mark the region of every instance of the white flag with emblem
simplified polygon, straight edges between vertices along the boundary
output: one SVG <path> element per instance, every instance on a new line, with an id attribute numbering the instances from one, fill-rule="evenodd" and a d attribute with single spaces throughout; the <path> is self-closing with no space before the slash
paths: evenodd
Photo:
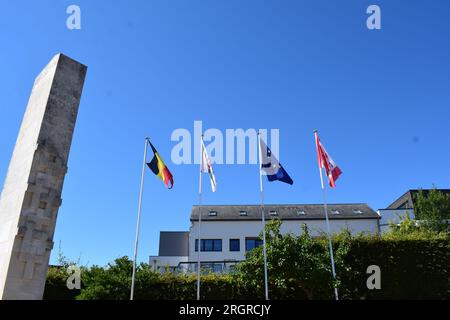
<path id="1" fill-rule="evenodd" d="M 201 172 L 208 173 L 210 180 L 211 184 L 212 192 L 216 192 L 216 181 L 212 165 L 204 144 L 203 140 L 203 138 L 201 142 L 202 146 L 202 159 Z"/>

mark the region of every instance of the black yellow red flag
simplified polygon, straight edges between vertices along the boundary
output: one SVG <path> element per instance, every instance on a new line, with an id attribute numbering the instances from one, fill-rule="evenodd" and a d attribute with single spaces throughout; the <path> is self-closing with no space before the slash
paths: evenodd
<path id="1" fill-rule="evenodd" d="M 148 163 L 147 164 L 151 171 L 163 181 L 167 188 L 171 189 L 173 186 L 173 176 L 167 167 L 154 146 L 153 146 L 151 142 L 149 140 L 149 143 L 151 147 L 154 154 L 152 160 Z M 169 185 L 170 182 L 170 187 Z"/>

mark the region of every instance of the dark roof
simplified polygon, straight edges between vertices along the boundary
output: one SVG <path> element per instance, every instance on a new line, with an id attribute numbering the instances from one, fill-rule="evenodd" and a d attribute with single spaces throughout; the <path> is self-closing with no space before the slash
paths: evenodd
<path id="1" fill-rule="evenodd" d="M 431 189 L 411 189 L 407 191 L 402 195 L 402 196 L 397 199 L 386 208 L 387 209 L 392 209 L 390 210 L 399 209 L 410 209 L 414 208 L 415 200 L 416 195 L 418 194 L 420 190 L 422 190 L 424 194 L 425 198 L 426 197 Z M 446 194 L 450 194 L 450 189 L 435 189 L 438 191 Z"/>
<path id="2" fill-rule="evenodd" d="M 188 256 L 189 250 L 188 251 L 189 237 L 189 231 L 160 231 L 159 252 L 159 256 Z"/>
<path id="3" fill-rule="evenodd" d="M 201 207 L 197 206 L 192 206 L 191 217 L 191 221 L 198 220 L 200 208 L 202 213 L 202 220 L 207 221 L 248 220 L 261 220 L 261 205 L 206 205 Z M 265 218 L 268 219 L 275 217 L 285 220 L 325 220 L 323 204 L 294 204 L 290 205 L 264 205 Z M 328 204 L 329 219 L 379 219 L 379 215 L 366 204 Z M 270 214 L 271 210 L 277 212 L 276 217 Z M 211 216 L 210 211 L 217 212 L 217 216 Z M 248 215 L 241 215 L 240 211 L 246 211 Z M 339 214 L 332 213 L 337 210 Z M 303 210 L 304 214 L 299 213 Z"/>

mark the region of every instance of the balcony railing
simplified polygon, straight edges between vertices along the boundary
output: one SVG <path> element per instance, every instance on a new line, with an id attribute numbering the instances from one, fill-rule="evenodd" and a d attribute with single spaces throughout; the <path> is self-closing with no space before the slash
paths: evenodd
<path id="1" fill-rule="evenodd" d="M 201 270 L 201 274 L 220 273 L 230 273 L 234 272 L 236 264 L 241 261 L 234 260 L 232 261 L 209 261 L 201 262 L 200 265 Z M 198 263 L 193 261 L 191 262 L 180 262 L 177 268 L 176 272 L 179 273 L 189 274 L 190 273 L 197 273 L 197 267 Z"/>

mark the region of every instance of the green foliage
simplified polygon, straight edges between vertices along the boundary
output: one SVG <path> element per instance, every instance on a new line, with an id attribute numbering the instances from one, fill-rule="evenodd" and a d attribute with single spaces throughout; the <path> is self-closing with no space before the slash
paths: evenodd
<path id="1" fill-rule="evenodd" d="M 267 246 L 269 293 L 271 299 L 333 299 L 333 286 L 337 286 L 342 299 L 450 299 L 450 241 L 446 233 L 440 233 L 427 229 L 419 228 L 408 222 L 384 236 L 370 236 L 360 235 L 352 237 L 348 231 L 334 236 L 332 240 L 338 281 L 333 284 L 328 247 L 327 236 L 311 237 L 307 228 L 303 226 L 303 233 L 299 236 L 280 233 L 280 221 L 275 220 L 267 224 Z M 122 257 L 104 267 L 95 266 L 88 268 L 83 266 L 81 274 L 82 284 L 81 292 L 76 290 L 68 290 L 65 283 L 68 276 L 64 268 L 54 267 L 49 270 L 44 299 L 128 300 L 130 295 L 132 261 L 127 257 Z M 201 275 L 201 299 L 264 299 L 263 264 L 263 252 L 260 246 L 248 253 L 247 260 L 238 265 L 235 274 L 215 274 Z M 142 263 L 137 267 L 135 291 L 135 299 L 195 300 L 196 294 L 196 275 L 173 274 L 168 272 L 162 274 L 153 272 L 148 264 Z M 365 272 L 370 265 L 378 265 L 381 270 L 382 290 L 369 290 L 365 284 L 369 275 Z"/>
<path id="2" fill-rule="evenodd" d="M 447 220 L 450 220 L 450 195 L 440 192 L 434 188 L 429 191 L 426 197 L 421 189 L 416 198 L 414 209 L 417 220 L 421 220 L 423 227 L 432 230 L 440 232 L 444 231 L 448 231 L 449 224 Z"/>
<path id="3" fill-rule="evenodd" d="M 401 218 L 400 224 L 391 224 L 388 232 L 382 236 L 387 240 L 437 240 L 439 239 L 444 240 L 448 238 L 447 232 L 443 231 L 436 231 L 431 228 L 425 227 L 417 222 L 417 221 L 410 218 L 409 214 L 408 214 Z"/>
<path id="4" fill-rule="evenodd" d="M 130 298 L 130 292 L 132 269 L 132 261 L 127 257 L 122 257 L 109 264 L 106 268 L 94 266 L 82 274 L 83 289 L 77 299 L 81 300 L 125 300 Z M 136 274 L 134 299 L 138 300 L 140 299 L 155 300 L 160 299 L 169 300 L 178 299 L 183 300 L 188 299 L 193 301 L 196 297 L 196 292 L 197 280 L 196 275 L 177 275 L 167 272 L 162 274 L 153 272 L 148 264 L 142 263 L 137 267 Z M 232 277 L 228 275 L 220 275 L 210 274 L 202 276 L 201 287 L 202 299 L 229 299 L 230 295 L 237 297 L 237 293 L 233 295 L 234 287 L 234 282 Z"/>
<path id="5" fill-rule="evenodd" d="M 49 268 L 47 276 L 45 289 L 44 294 L 44 300 L 74 300 L 76 296 L 80 294 L 80 290 L 69 290 L 67 287 L 66 282 L 69 275 L 64 267 L 53 267 L 55 266 Z"/>
<path id="6" fill-rule="evenodd" d="M 310 235 L 306 225 L 303 225 L 303 232 L 299 237 L 292 234 L 280 234 L 281 220 L 273 220 L 266 225 L 267 261 L 268 275 L 271 296 L 286 299 L 305 299 L 330 298 L 333 293 L 333 285 L 339 286 L 339 282 L 333 283 L 328 245 L 328 241 L 313 239 Z M 245 282 L 256 289 L 259 298 L 263 298 L 264 287 L 263 262 L 263 252 L 260 246 L 249 253 L 247 259 L 238 266 L 237 276 L 241 282 Z M 338 271 L 344 267 L 340 261 L 348 249 L 344 240 L 335 252 L 335 264 Z"/>
<path id="7" fill-rule="evenodd" d="M 351 266 L 351 272 L 341 274 L 342 283 L 341 296 L 345 299 L 450 299 L 449 281 L 450 277 L 450 244 L 449 239 L 390 239 L 374 236 L 372 237 L 356 238 L 352 240 L 350 250 L 344 260 L 344 264 Z M 369 275 L 365 272 L 370 265 L 378 265 L 381 270 L 381 290 L 367 290 L 366 282 Z"/>
<path id="8" fill-rule="evenodd" d="M 58 248 L 57 257 L 58 266 L 51 266 L 48 271 L 44 293 L 44 299 L 49 300 L 72 300 L 80 294 L 80 290 L 76 289 L 70 290 L 67 287 L 67 280 L 70 275 L 66 270 L 71 266 L 78 266 L 82 271 L 87 269 L 87 267 L 80 266 L 80 257 L 76 261 L 68 259 L 63 253 L 61 247 L 61 241 Z"/>
<path id="9" fill-rule="evenodd" d="M 110 263 L 105 267 L 94 266 L 89 269 L 82 272 L 81 276 L 83 288 L 77 299 L 98 300 L 106 299 L 121 300 L 129 299 L 130 295 L 130 290 L 133 262 L 127 257 L 121 257 Z M 155 279 L 157 275 L 151 271 L 149 265 L 142 263 L 137 268 L 136 272 L 135 293 L 136 297 L 145 294 L 147 290 L 147 285 Z"/>

